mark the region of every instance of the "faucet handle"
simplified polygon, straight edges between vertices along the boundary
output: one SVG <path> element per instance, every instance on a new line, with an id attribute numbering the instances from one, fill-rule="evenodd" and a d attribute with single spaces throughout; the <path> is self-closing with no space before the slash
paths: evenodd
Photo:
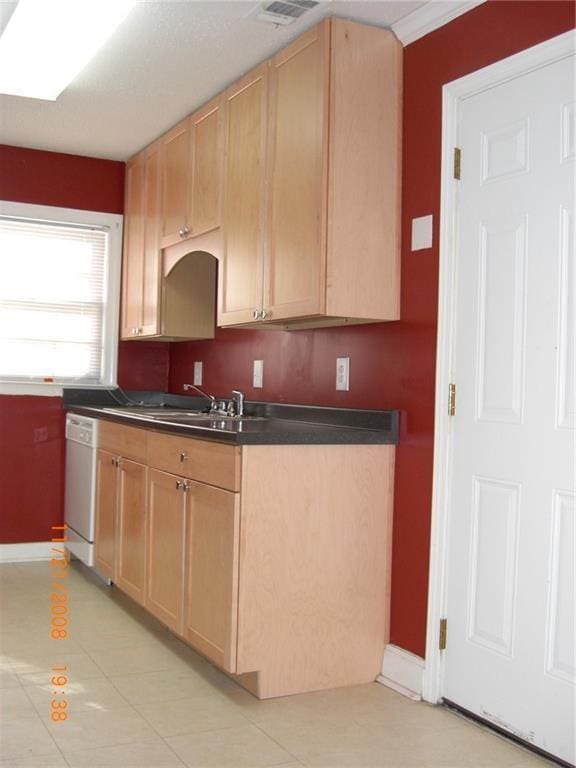
<path id="1" fill-rule="evenodd" d="M 245 396 L 243 392 L 238 390 L 233 390 L 232 393 L 235 406 L 236 416 L 244 416 L 244 404 Z"/>

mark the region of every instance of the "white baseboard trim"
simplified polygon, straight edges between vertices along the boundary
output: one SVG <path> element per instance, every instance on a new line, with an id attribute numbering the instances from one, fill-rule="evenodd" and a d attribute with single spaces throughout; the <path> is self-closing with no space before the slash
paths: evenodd
<path id="1" fill-rule="evenodd" d="M 385 648 L 382 672 L 377 681 L 414 700 L 420 700 L 422 696 L 422 683 L 425 664 L 424 659 L 389 643 Z"/>
<path id="2" fill-rule="evenodd" d="M 37 542 L 10 544 L 0 544 L 0 563 L 5 563 L 33 561 L 49 560 L 52 555 L 51 550 L 53 543 L 49 541 L 44 542 Z"/>

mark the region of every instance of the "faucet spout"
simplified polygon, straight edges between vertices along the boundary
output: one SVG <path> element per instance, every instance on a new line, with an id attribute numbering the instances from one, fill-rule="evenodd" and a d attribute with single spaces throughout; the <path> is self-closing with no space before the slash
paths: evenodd
<path id="1" fill-rule="evenodd" d="M 191 389 L 196 391 L 204 397 L 209 400 L 213 403 L 215 402 L 215 397 L 205 392 L 195 384 L 184 383 L 183 386 L 183 391 L 187 391 Z"/>

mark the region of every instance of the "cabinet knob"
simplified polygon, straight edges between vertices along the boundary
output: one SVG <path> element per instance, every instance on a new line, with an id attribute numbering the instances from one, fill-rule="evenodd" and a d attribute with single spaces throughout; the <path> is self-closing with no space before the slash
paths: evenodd
<path id="1" fill-rule="evenodd" d="M 254 320 L 258 320 L 259 319 L 261 314 L 259 310 L 255 309 L 253 312 L 253 318 Z"/>
<path id="2" fill-rule="evenodd" d="M 260 319 L 264 320 L 268 315 L 269 314 L 268 311 L 264 310 L 262 310 L 260 314 Z"/>
<path id="3" fill-rule="evenodd" d="M 190 489 L 190 484 L 187 482 L 189 481 L 184 481 L 183 484 L 183 488 L 184 492 L 188 492 Z"/>
<path id="4" fill-rule="evenodd" d="M 180 462 L 183 463 L 188 460 L 188 454 L 185 452 L 181 452 L 180 455 Z"/>
<path id="5" fill-rule="evenodd" d="M 184 484 L 183 481 L 179 480 L 176 480 L 176 490 L 180 490 L 183 489 Z"/>
<path id="6" fill-rule="evenodd" d="M 190 230 L 189 227 L 186 226 L 179 230 L 179 236 L 181 237 L 185 237 L 189 234 Z"/>

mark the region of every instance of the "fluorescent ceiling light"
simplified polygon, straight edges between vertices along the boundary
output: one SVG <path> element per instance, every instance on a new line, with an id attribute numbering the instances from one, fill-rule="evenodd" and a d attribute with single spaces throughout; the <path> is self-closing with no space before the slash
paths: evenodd
<path id="1" fill-rule="evenodd" d="M 20 0 L 0 40 L 0 93 L 54 101 L 68 85 L 80 72 L 110 36 L 136 3 L 136 0 Z"/>

